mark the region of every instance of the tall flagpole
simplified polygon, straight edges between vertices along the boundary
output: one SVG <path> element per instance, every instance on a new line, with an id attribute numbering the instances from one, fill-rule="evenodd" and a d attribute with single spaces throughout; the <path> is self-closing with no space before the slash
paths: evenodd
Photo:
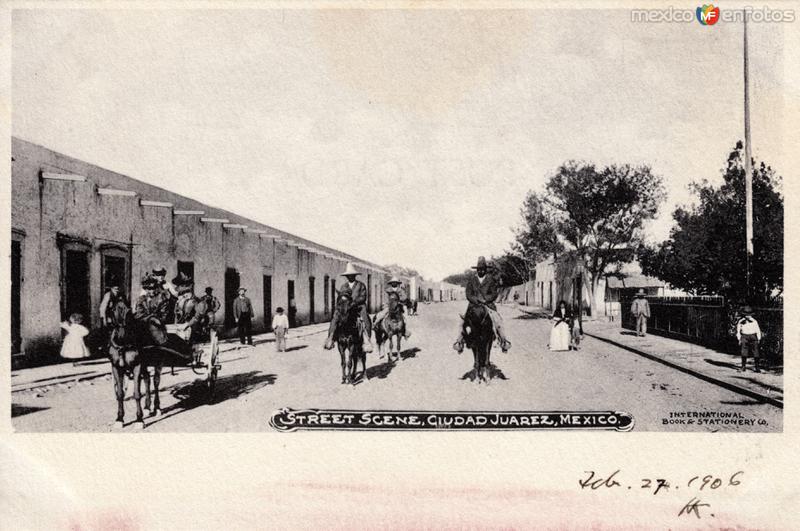
<path id="1" fill-rule="evenodd" d="M 753 259 L 753 213 L 752 180 L 751 146 L 750 129 L 749 83 L 748 49 L 747 26 L 747 13 L 744 11 L 744 117 L 745 139 L 745 169 L 746 201 L 746 250 L 747 254 L 746 263 L 746 278 L 747 298 L 751 297 L 751 271 Z"/>

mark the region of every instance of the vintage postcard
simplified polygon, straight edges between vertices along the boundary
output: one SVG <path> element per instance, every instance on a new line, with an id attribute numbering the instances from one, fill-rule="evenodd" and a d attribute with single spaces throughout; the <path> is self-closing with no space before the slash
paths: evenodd
<path id="1" fill-rule="evenodd" d="M 3 350 L 6 355 L 6 511 L 20 528 L 117 529 L 251 527 L 418 528 L 790 528 L 799 491 L 781 475 L 797 446 L 796 428 L 783 411 L 793 381 L 790 281 L 783 272 L 796 247 L 789 231 L 796 154 L 798 4 L 785 2 L 742 4 L 490 3 L 147 3 L 4 4 L 7 177 L 4 181 Z M 191 487 L 193 494 L 149 486 L 136 471 Z M 384 513 L 357 507 L 351 494 L 388 504 Z M 149 491 L 126 501 L 111 494 L 125 485 Z M 494 509 L 464 516 L 482 498 Z M 33 510 L 45 502 L 57 508 L 46 516 Z M 27 496 L 41 489 L 48 494 L 38 503 Z"/>

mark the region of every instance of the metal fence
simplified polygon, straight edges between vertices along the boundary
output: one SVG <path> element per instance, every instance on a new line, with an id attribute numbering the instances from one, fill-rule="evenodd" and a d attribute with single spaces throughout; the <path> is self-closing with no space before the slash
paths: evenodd
<path id="1" fill-rule="evenodd" d="M 649 302 L 651 314 L 648 324 L 648 332 L 690 342 L 733 353 L 738 352 L 738 344 L 736 340 L 736 323 L 741 316 L 740 308 L 727 305 L 723 297 L 645 297 Z M 783 309 L 781 303 L 771 307 L 754 307 L 754 317 L 759 323 L 762 333 L 760 348 L 762 355 L 773 362 L 783 362 Z M 622 327 L 635 331 L 636 325 L 634 317 L 630 311 L 633 297 L 628 296 L 621 299 L 622 313 Z"/>

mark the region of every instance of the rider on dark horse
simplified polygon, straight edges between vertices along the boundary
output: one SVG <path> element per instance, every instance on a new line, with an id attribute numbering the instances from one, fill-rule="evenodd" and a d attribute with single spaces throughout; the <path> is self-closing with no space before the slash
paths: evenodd
<path id="1" fill-rule="evenodd" d="M 366 308 L 367 300 L 367 289 L 365 284 L 355 278 L 360 274 L 355 268 L 353 264 L 348 262 L 345 271 L 342 275 L 348 280 L 340 289 L 340 293 L 345 290 L 349 290 L 352 297 L 352 304 L 358 309 L 363 326 L 363 352 L 368 353 L 373 351 L 373 347 L 371 341 L 371 322 Z M 330 351 L 334 346 L 334 336 L 339 319 L 338 306 L 335 310 L 330 324 L 328 336 L 324 344 L 324 348 Z"/>
<path id="2" fill-rule="evenodd" d="M 466 296 L 469 302 L 467 312 L 471 311 L 474 306 L 484 306 L 488 311 L 503 352 L 507 352 L 512 347 L 504 332 L 502 318 L 497 311 L 495 303 L 500 291 L 500 283 L 494 274 L 488 274 L 488 267 L 484 257 L 480 256 L 476 267 L 475 267 L 477 275 L 470 276 L 466 288 Z M 461 321 L 459 335 L 452 348 L 460 353 L 464 351 L 464 336 L 463 323 Z"/>
<path id="3" fill-rule="evenodd" d="M 409 300 L 401 281 L 397 276 L 393 276 L 388 282 L 388 286 L 385 290 L 387 297 L 387 302 L 384 303 L 381 310 L 375 317 L 373 324 L 373 329 L 377 328 L 388 314 L 390 310 L 390 306 L 389 301 L 394 300 L 401 305 L 400 310 L 402 312 L 402 307 L 408 304 Z M 408 325 L 406 322 L 406 330 L 403 338 L 408 339 L 412 334 L 407 330 Z"/>

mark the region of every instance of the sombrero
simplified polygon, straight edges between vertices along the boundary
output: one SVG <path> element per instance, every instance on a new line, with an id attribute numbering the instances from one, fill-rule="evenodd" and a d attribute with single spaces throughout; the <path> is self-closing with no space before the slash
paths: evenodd
<path id="1" fill-rule="evenodd" d="M 471 268 L 473 269 L 488 268 L 486 260 L 484 256 L 479 256 L 478 258 L 477 265 Z"/>
<path id="2" fill-rule="evenodd" d="M 340 276 L 360 275 L 362 273 L 358 272 L 352 262 L 348 262 L 346 266 L 345 272 L 343 272 Z"/>

